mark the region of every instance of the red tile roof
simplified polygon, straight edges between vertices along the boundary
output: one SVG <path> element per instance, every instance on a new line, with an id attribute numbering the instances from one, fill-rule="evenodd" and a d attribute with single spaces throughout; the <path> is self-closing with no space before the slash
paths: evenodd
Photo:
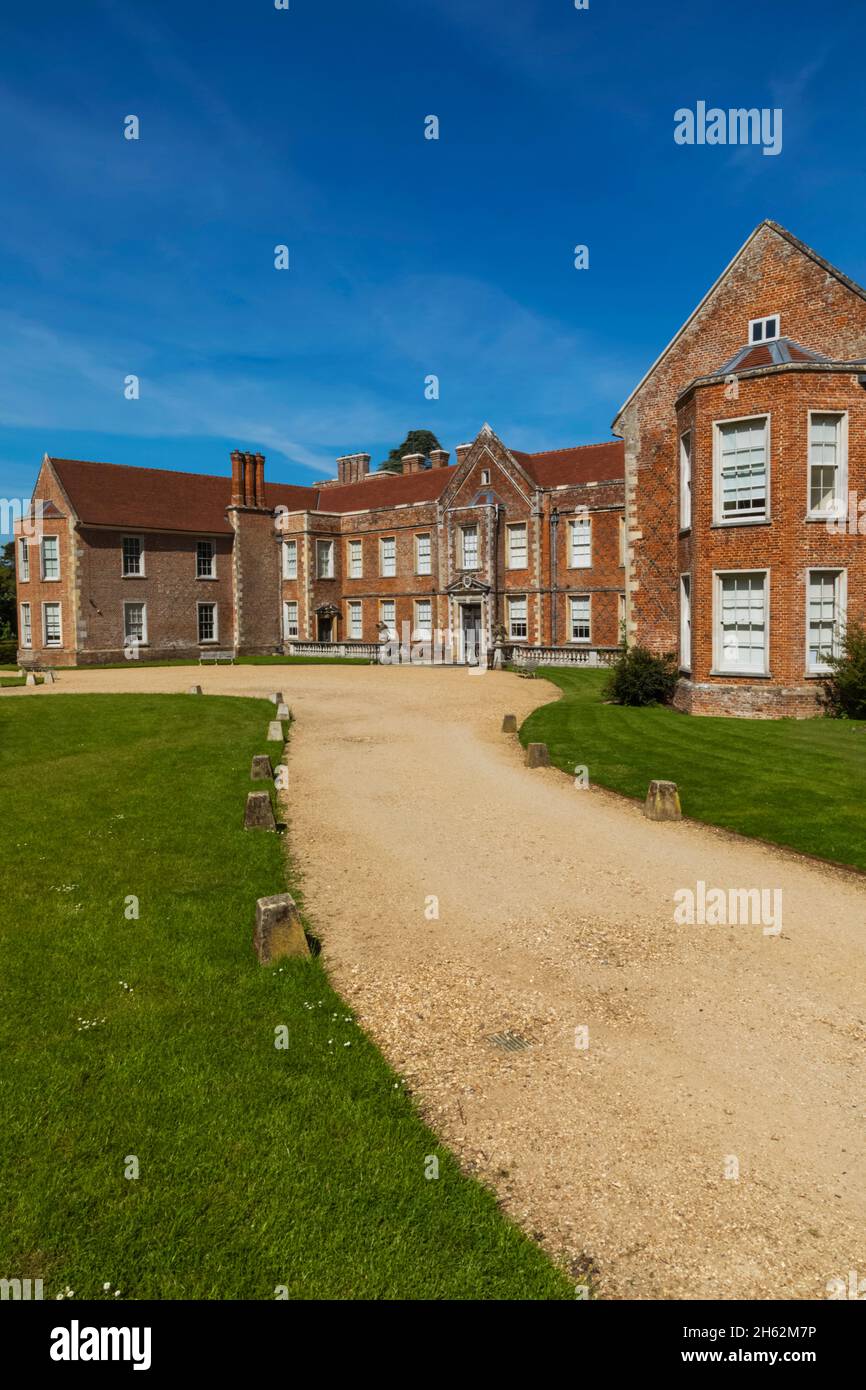
<path id="1" fill-rule="evenodd" d="M 50 459 L 75 512 L 84 524 L 157 530 L 231 534 L 226 512 L 231 500 L 231 479 L 226 477 L 59 458 Z M 266 482 L 266 502 L 272 508 L 281 505 L 289 509 L 341 513 L 438 500 L 454 476 L 457 464 L 406 475 L 379 472 L 357 483 L 316 488 Z M 530 454 L 511 452 L 540 487 L 624 477 L 624 449 L 621 440 L 606 443 Z"/>
<path id="2" fill-rule="evenodd" d="M 454 476 L 456 464 L 405 475 L 383 472 L 372 474 L 360 482 L 329 487 L 318 491 L 317 511 L 343 513 L 370 508 L 391 507 L 404 503 L 422 502 L 438 499 Z"/>
<path id="3" fill-rule="evenodd" d="M 226 513 L 231 499 L 231 478 L 105 463 L 51 458 L 56 473 L 80 520 L 91 525 L 136 526 L 146 529 L 177 531 L 200 531 L 207 534 L 232 532 Z M 270 506 L 281 504 L 296 509 L 316 507 L 317 489 L 282 485 L 266 484 L 266 498 Z"/>
<path id="4" fill-rule="evenodd" d="M 511 450 L 514 457 L 540 487 L 550 488 L 564 484 L 624 478 L 624 443 L 620 440 L 529 454 Z"/>

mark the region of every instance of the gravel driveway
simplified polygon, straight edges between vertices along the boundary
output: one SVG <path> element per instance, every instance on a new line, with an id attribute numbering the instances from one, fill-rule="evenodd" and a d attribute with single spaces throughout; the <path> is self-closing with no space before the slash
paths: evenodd
<path id="1" fill-rule="evenodd" d="M 578 1274 L 592 1272 L 602 1296 L 617 1298 L 824 1298 L 829 1279 L 866 1276 L 866 999 L 866 881 L 693 824 L 653 825 L 631 804 L 597 789 L 581 790 L 555 769 L 525 770 L 516 739 L 497 732 L 504 711 L 524 715 L 556 691 L 503 673 L 300 666 L 69 672 L 53 688 L 7 692 L 0 698 L 50 698 L 71 690 L 178 691 L 198 680 L 207 693 L 262 694 L 278 684 L 296 713 L 290 756 L 289 834 L 332 975 L 393 1064 L 407 1079 L 438 1134 L 500 1194 L 503 1208 Z M 769 936 L 759 926 L 677 925 L 673 893 L 700 881 L 725 888 L 781 888 L 783 931 Z M 508 1051 L 489 1039 L 512 1033 L 529 1046 Z"/>

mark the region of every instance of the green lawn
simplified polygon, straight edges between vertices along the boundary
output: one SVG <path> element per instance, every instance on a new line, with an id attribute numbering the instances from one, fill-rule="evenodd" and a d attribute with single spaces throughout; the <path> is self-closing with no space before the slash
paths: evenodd
<path id="1" fill-rule="evenodd" d="M 571 773 L 577 765 L 587 765 L 590 782 L 642 799 L 652 778 L 671 779 L 678 784 L 684 815 L 866 870 L 866 817 L 863 810 L 866 785 L 866 722 L 823 719 L 767 721 L 686 716 L 664 707 L 639 709 L 603 704 L 599 696 L 608 674 L 603 671 L 574 671 L 546 668 L 541 673 L 564 692 L 560 701 L 538 709 L 521 725 L 520 740 L 547 742 L 553 763 Z"/>
<path id="2" fill-rule="evenodd" d="M 44 1278 L 46 1298 L 69 1286 L 77 1297 L 101 1297 L 105 1281 L 127 1298 L 272 1298 L 281 1284 L 293 1299 L 573 1299 L 573 1285 L 501 1214 L 491 1193 L 463 1175 L 418 1117 L 412 1100 L 331 988 L 318 958 L 278 969 L 259 967 L 250 949 L 255 899 L 285 888 L 283 838 L 241 829 L 251 755 L 265 750 L 269 703 L 237 698 L 78 695 L 0 704 L 0 779 L 4 788 L 0 947 L 0 1146 L 4 1176 L 0 1218 L 0 1274 Z M 424 1178 L 428 1154 L 439 1158 L 439 1179 Z M 288 1027 L 288 1049 L 275 1048 L 275 1028 Z M 129 894 L 139 900 L 139 919 L 124 915 Z M 140 1177 L 127 1178 L 133 1155 Z"/>

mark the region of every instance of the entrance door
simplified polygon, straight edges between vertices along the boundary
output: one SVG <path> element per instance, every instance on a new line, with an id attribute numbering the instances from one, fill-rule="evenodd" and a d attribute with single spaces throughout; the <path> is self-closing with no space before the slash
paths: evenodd
<path id="1" fill-rule="evenodd" d="M 480 658 L 482 637 L 482 626 L 481 607 L 480 603 L 461 604 L 461 631 L 462 661 L 468 664 L 478 664 Z"/>
<path id="2" fill-rule="evenodd" d="M 321 642 L 331 642 L 333 639 L 333 616 L 318 616 L 318 640 Z"/>

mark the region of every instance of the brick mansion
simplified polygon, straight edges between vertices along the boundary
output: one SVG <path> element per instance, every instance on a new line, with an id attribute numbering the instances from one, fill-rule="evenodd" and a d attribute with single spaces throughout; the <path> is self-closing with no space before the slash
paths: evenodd
<path id="1" fill-rule="evenodd" d="M 211 476 L 44 457 L 31 510 L 16 533 L 20 663 L 62 666 L 119 661 L 132 648 L 144 659 L 198 656 L 203 650 L 254 653 L 313 650 L 373 653 L 384 639 L 408 632 L 421 642 L 438 630 L 451 633 L 456 660 L 503 643 L 517 659 L 596 664 L 609 658 L 622 638 L 679 655 L 677 706 L 685 712 L 770 716 L 815 713 L 817 687 L 848 615 L 866 619 L 866 542 L 857 524 L 857 498 L 866 498 L 866 291 L 781 227 L 767 220 L 758 226 L 630 395 L 614 420 L 610 442 L 529 453 L 511 448 L 486 424 L 472 443 L 403 458 L 403 473 L 371 472 L 367 453 L 339 458 L 336 479 L 303 487 L 269 481 L 262 454 L 233 452 L 230 475 Z"/>

